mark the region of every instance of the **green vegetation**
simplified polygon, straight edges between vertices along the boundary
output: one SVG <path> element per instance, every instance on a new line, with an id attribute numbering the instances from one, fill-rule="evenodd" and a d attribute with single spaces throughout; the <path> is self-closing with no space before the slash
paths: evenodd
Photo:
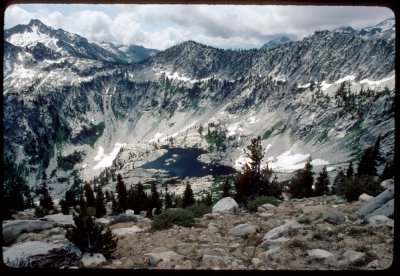
<path id="1" fill-rule="evenodd" d="M 83 126 L 83 128 L 81 132 L 75 138 L 71 139 L 71 142 L 75 144 L 88 144 L 92 147 L 93 147 L 98 138 L 102 135 L 105 128 L 105 122 L 100 122 L 100 123 L 96 125 L 92 124 L 88 127 L 87 126 Z"/>
<path id="2" fill-rule="evenodd" d="M 221 149 L 223 150 L 226 148 L 224 144 L 227 139 L 226 134 L 226 130 L 222 129 L 221 125 L 212 123 L 208 124 L 207 132 L 204 136 L 204 137 L 209 145 L 208 150 L 210 152 Z"/>
<path id="3" fill-rule="evenodd" d="M 160 214 L 154 216 L 152 223 L 152 228 L 156 230 L 160 230 L 169 228 L 173 226 L 173 225 L 177 225 L 185 227 L 189 227 L 193 225 L 195 221 L 194 220 L 194 216 L 193 212 L 190 211 L 185 209 L 175 209 L 171 210 L 172 209 L 164 211 Z"/>
<path id="4" fill-rule="evenodd" d="M 83 152 L 75 151 L 73 153 L 67 156 L 63 157 L 60 155 L 57 156 L 57 163 L 59 168 L 65 171 L 68 171 L 73 169 L 75 164 L 76 164 L 82 161 L 84 153 Z"/>
<path id="5" fill-rule="evenodd" d="M 273 125 L 272 128 L 264 132 L 263 137 L 262 135 L 262 140 L 266 140 L 271 137 L 272 133 L 278 129 L 279 128 L 283 126 L 283 128 L 281 132 L 286 128 L 286 127 L 282 121 L 279 121 Z"/>
<path id="6" fill-rule="evenodd" d="M 279 202 L 275 197 L 269 196 L 259 196 L 261 197 L 256 197 L 254 200 L 248 201 L 246 206 L 249 212 L 257 212 L 258 207 L 268 203 L 273 205 L 276 206 L 280 203 Z"/>

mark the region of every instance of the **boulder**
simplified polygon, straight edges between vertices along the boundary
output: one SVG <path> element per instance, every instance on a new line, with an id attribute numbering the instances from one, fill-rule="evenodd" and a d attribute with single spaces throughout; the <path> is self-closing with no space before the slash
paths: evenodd
<path id="1" fill-rule="evenodd" d="M 275 212 L 277 207 L 271 204 L 267 203 L 265 204 L 264 204 L 261 206 L 264 210 L 272 212 Z"/>
<path id="2" fill-rule="evenodd" d="M 261 259 L 265 261 L 267 260 L 269 255 L 276 253 L 280 250 L 280 247 L 278 246 L 273 248 L 272 248 L 260 254 L 260 257 L 263 258 Z"/>
<path id="3" fill-rule="evenodd" d="M 95 222 L 100 224 L 104 226 L 106 226 L 110 224 L 110 219 L 108 218 L 101 217 L 103 218 L 97 218 L 96 217 Z"/>
<path id="4" fill-rule="evenodd" d="M 56 214 L 44 216 L 43 218 L 40 218 L 40 220 L 49 221 L 56 223 L 57 225 L 65 228 L 67 227 L 71 227 L 75 225 L 72 215 L 65 215 L 61 213 Z"/>
<path id="5" fill-rule="evenodd" d="M 388 216 L 388 217 L 393 215 L 394 209 L 394 202 L 393 200 L 390 204 L 389 202 L 394 199 L 394 185 L 391 185 L 391 186 L 371 200 L 364 206 L 357 211 L 356 213 L 359 217 L 368 219 L 369 218 L 376 215 L 384 215 Z M 389 203 L 388 205 L 384 207 L 387 203 Z M 383 207 L 384 208 L 380 210 L 379 209 L 381 208 Z M 377 210 L 379 210 L 380 211 L 374 212 Z M 392 214 L 388 214 L 388 213 L 392 213 Z"/>
<path id="6" fill-rule="evenodd" d="M 112 233 L 115 235 L 119 236 L 123 236 L 129 234 L 133 234 L 144 231 L 144 230 L 134 225 L 135 226 L 124 228 L 122 228 L 112 229 Z"/>
<path id="7" fill-rule="evenodd" d="M 392 228 L 394 227 L 394 220 L 387 217 L 383 215 L 378 215 L 376 216 L 370 217 L 368 220 L 369 223 L 373 225 L 386 225 Z"/>
<path id="8" fill-rule="evenodd" d="M 333 254 L 328 251 L 321 249 L 312 249 L 307 251 L 308 255 L 314 258 L 321 259 L 325 259 L 333 256 Z"/>
<path id="9" fill-rule="evenodd" d="M 371 196 L 367 194 L 364 193 L 359 196 L 359 201 L 363 202 L 367 202 L 371 200 L 372 198 L 373 200 L 373 196 Z"/>
<path id="10" fill-rule="evenodd" d="M 138 222 L 138 215 L 130 214 L 121 214 L 119 215 L 110 217 L 110 221 L 109 225 L 118 224 L 116 223 L 131 222 Z"/>
<path id="11" fill-rule="evenodd" d="M 212 208 L 212 213 L 228 213 L 235 214 L 239 212 L 239 207 L 235 200 L 233 198 L 229 197 L 224 197 L 215 204 Z"/>
<path id="12" fill-rule="evenodd" d="M 328 208 L 330 209 L 325 210 L 323 214 L 323 221 L 338 225 L 343 224 L 346 220 L 346 218 L 344 214 L 337 210 L 332 208 Z"/>
<path id="13" fill-rule="evenodd" d="M 223 259 L 222 257 L 218 256 L 205 254 L 205 255 L 202 256 L 201 263 L 202 265 L 211 267 L 212 266 L 217 266 L 222 264 L 224 260 Z"/>
<path id="14" fill-rule="evenodd" d="M 38 241 L 27 241 L 29 242 L 19 243 L 14 245 L 3 252 L 3 259 L 6 265 L 10 267 L 21 268 L 21 267 L 30 268 L 58 268 L 68 266 L 78 266 L 82 263 L 80 261 L 82 254 L 78 247 L 71 243 L 67 244 L 51 244 Z"/>
<path id="15" fill-rule="evenodd" d="M 284 224 L 271 230 L 264 235 L 263 240 L 264 241 L 272 241 L 281 237 L 286 234 L 289 229 L 293 226 L 298 224 L 297 222 L 293 220 L 289 220 Z"/>
<path id="16" fill-rule="evenodd" d="M 343 257 L 348 261 L 351 263 L 354 263 L 358 261 L 363 259 L 365 257 L 365 253 L 359 252 L 352 250 L 347 250 L 347 251 L 343 253 Z"/>
<path id="17" fill-rule="evenodd" d="M 174 261 L 178 261 L 182 259 L 182 256 L 173 251 L 164 251 L 166 252 L 154 253 L 148 253 L 144 255 L 147 256 L 149 264 L 152 266 L 156 266 L 159 262 L 163 261 L 165 262 Z"/>
<path id="18" fill-rule="evenodd" d="M 269 212 L 261 212 L 263 213 L 259 213 L 258 216 L 262 218 L 267 219 L 274 216 L 274 214 Z"/>
<path id="19" fill-rule="evenodd" d="M 394 180 L 392 179 L 388 179 L 383 181 L 382 181 L 380 185 L 382 187 L 386 189 L 391 186 L 394 185 Z"/>
<path id="20" fill-rule="evenodd" d="M 392 199 L 390 200 L 382 206 L 366 216 L 367 220 L 368 219 L 374 216 L 382 215 L 388 217 L 393 217 L 394 215 L 394 199 Z"/>
<path id="21" fill-rule="evenodd" d="M 87 267 L 94 266 L 98 265 L 104 262 L 106 262 L 106 260 L 103 254 L 99 253 L 91 253 L 85 252 L 87 253 L 84 253 L 81 260 L 83 264 L 83 266 Z"/>
<path id="22" fill-rule="evenodd" d="M 246 236 L 254 234 L 259 232 L 260 231 L 259 227 L 253 225 L 245 224 L 239 224 L 229 230 L 228 233 L 229 235 L 240 236 Z"/>
<path id="23" fill-rule="evenodd" d="M 126 215 L 134 215 L 135 214 L 133 210 L 129 209 L 128 208 L 125 212 Z"/>
<path id="24" fill-rule="evenodd" d="M 53 228 L 57 225 L 55 223 L 50 221 L 34 220 L 13 220 L 11 221 L 3 221 L 3 236 L 5 244 L 13 243 L 17 239 L 19 235 L 23 233 L 38 232 L 49 229 Z"/>

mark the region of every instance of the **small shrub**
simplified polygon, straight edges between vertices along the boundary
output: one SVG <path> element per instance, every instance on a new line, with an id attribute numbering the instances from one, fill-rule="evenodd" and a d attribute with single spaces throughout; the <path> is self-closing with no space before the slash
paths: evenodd
<path id="1" fill-rule="evenodd" d="M 207 206 L 204 204 L 195 204 L 193 205 L 188 207 L 185 209 L 191 211 L 194 215 L 194 217 L 199 218 L 203 216 L 203 215 L 211 212 L 211 206 Z"/>
<path id="2" fill-rule="evenodd" d="M 288 247 L 293 248 L 297 248 L 306 249 L 307 247 L 307 245 L 305 241 L 297 239 L 292 239 L 292 240 L 288 242 Z"/>
<path id="3" fill-rule="evenodd" d="M 360 227 L 350 227 L 348 230 L 348 234 L 352 236 L 365 236 L 366 234 L 373 235 L 375 234 L 374 231 L 368 228 Z"/>
<path id="4" fill-rule="evenodd" d="M 308 217 L 303 217 L 299 219 L 298 218 L 298 222 L 301 224 L 309 224 L 311 223 L 311 219 Z"/>
<path id="5" fill-rule="evenodd" d="M 275 197 L 269 196 L 260 196 L 262 197 L 258 197 L 253 200 L 248 202 L 246 208 L 247 206 L 248 211 L 253 212 L 257 212 L 258 207 L 268 203 L 273 205 L 276 206 L 280 203 L 279 202 Z"/>
<path id="6" fill-rule="evenodd" d="M 195 221 L 194 220 L 194 213 L 188 210 L 184 209 L 176 209 L 172 210 L 167 210 L 158 215 L 154 216 L 152 223 L 152 228 L 156 230 L 160 230 L 169 228 L 173 226 L 173 225 L 177 225 L 187 227 L 189 227 L 193 225 Z"/>
<path id="7" fill-rule="evenodd" d="M 317 231 L 313 233 L 312 239 L 315 240 L 321 240 L 323 239 L 323 235 L 321 231 L 319 230 L 317 230 Z"/>

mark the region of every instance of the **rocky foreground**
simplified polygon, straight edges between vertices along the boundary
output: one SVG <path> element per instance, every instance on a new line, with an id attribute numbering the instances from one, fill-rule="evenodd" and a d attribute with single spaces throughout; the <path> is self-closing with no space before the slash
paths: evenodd
<path id="1" fill-rule="evenodd" d="M 68 268 L 85 267 L 121 269 L 191 269 L 236 270 L 345 270 L 351 269 L 364 270 L 380 270 L 389 268 L 393 261 L 394 221 L 387 216 L 393 217 L 394 185 L 390 185 L 386 191 L 374 198 L 364 195 L 360 196 L 360 200 L 350 203 L 337 196 L 327 196 L 299 199 L 289 199 L 282 202 L 276 207 L 267 203 L 255 213 L 239 211 L 235 203 L 231 204 L 233 200 L 224 199 L 225 203 L 213 208 L 213 212 L 205 215 L 197 221 L 195 226 L 188 228 L 177 226 L 167 230 L 155 231 L 151 229 L 151 220 L 140 215 L 135 215 L 130 211 L 117 217 L 106 217 L 96 221 L 111 228 L 119 238 L 117 248 L 109 262 L 100 254 L 81 253 L 78 248 L 66 240 L 64 236 L 66 230 L 72 223 L 72 216 L 56 215 L 46 217 L 40 220 L 31 218 L 29 213 L 19 214 L 21 219 L 3 222 L 3 234 L 12 244 L 8 247 L 3 247 L 3 257 L 5 264 L 12 267 L 31 266 L 44 266 Z"/>

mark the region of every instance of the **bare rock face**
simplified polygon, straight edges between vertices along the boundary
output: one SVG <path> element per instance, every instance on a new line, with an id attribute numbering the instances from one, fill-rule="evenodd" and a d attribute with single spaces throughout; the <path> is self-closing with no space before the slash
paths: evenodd
<path id="1" fill-rule="evenodd" d="M 72 244 L 51 244 L 38 241 L 28 241 L 30 242 L 19 243 L 14 245 L 3 252 L 3 260 L 7 266 L 18 268 L 24 267 L 29 268 L 58 268 L 68 266 L 77 266 L 81 264 L 81 260 L 82 254 L 78 247 Z"/>
<path id="2" fill-rule="evenodd" d="M 234 214 L 239 212 L 239 207 L 235 200 L 233 198 L 229 197 L 225 197 L 220 200 L 214 205 L 212 209 L 212 213 L 229 213 Z"/>
<path id="3" fill-rule="evenodd" d="M 69 227 L 75 225 L 72 215 L 65 215 L 61 213 L 57 213 L 59 214 L 47 215 L 40 219 L 41 220 L 53 222 L 60 226 L 65 227 Z"/>

